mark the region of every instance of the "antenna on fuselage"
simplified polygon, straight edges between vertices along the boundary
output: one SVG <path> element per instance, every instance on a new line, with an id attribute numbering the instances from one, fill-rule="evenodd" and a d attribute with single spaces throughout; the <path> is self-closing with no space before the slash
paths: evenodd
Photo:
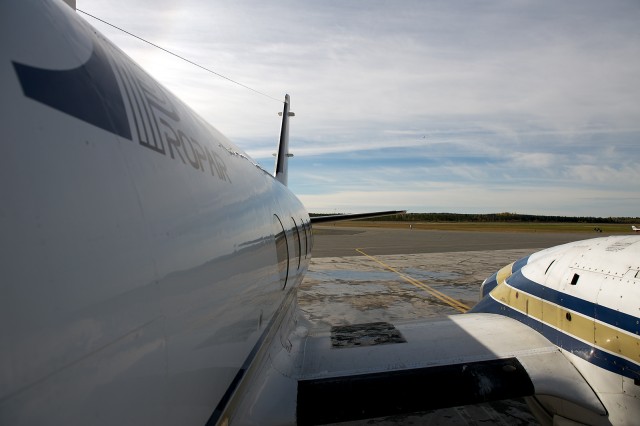
<path id="1" fill-rule="evenodd" d="M 276 155 L 276 159 L 274 175 L 275 178 L 284 185 L 287 186 L 288 182 L 288 158 L 294 156 L 288 150 L 289 128 L 289 117 L 294 117 L 296 113 L 290 112 L 290 97 L 286 93 L 283 112 L 278 113 L 282 118 L 282 122 L 281 131 L 278 150 Z"/>

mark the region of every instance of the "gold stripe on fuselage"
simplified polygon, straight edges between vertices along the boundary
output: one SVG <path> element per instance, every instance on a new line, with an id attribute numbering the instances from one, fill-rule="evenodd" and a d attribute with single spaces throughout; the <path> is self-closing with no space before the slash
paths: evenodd
<path id="1" fill-rule="evenodd" d="M 610 353 L 620 356 L 634 363 L 640 363 L 640 338 L 625 331 L 604 323 L 597 321 L 593 318 L 562 307 L 512 287 L 502 280 L 490 294 L 496 301 L 539 321 L 564 333 Z"/>
<path id="2" fill-rule="evenodd" d="M 502 284 L 512 273 L 512 268 L 515 262 L 512 262 L 512 263 L 500 269 L 496 275 L 496 281 L 498 284 Z"/>

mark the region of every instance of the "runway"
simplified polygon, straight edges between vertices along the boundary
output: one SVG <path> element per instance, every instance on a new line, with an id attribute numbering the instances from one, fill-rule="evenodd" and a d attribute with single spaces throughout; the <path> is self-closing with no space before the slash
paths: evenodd
<path id="1" fill-rule="evenodd" d="M 483 251 L 513 249 L 541 249 L 569 242 L 603 235 L 602 234 L 521 232 L 482 232 L 419 230 L 415 229 L 379 228 L 314 226 L 313 258 L 350 256 L 357 255 L 355 248 L 361 248 L 371 255 L 388 254 L 434 253 L 469 251 Z"/>
<path id="2" fill-rule="evenodd" d="M 312 324 L 323 327 L 383 321 L 391 323 L 408 319 L 431 318 L 458 314 L 477 303 L 480 283 L 503 266 L 543 248 L 590 237 L 584 234 L 511 233 L 432 231 L 402 229 L 318 227 L 314 228 L 313 256 L 308 273 L 298 291 L 298 304 Z M 415 415 L 346 423 L 352 425 L 377 424 L 381 425 L 414 424 L 438 425 L 479 424 L 528 425 L 537 424 L 522 400 L 508 400 L 493 403 L 446 409 Z"/>

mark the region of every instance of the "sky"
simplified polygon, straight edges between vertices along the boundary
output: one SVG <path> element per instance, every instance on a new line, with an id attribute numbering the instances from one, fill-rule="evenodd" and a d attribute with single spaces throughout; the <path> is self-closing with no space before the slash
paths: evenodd
<path id="1" fill-rule="evenodd" d="M 290 147 L 289 186 L 311 212 L 340 213 L 398 209 L 416 212 L 497 213 L 611 217 L 640 215 L 640 2 L 588 0 L 405 1 L 367 0 L 314 1 L 194 0 L 77 0 L 77 7 L 261 93 L 254 92 L 187 63 L 88 17 L 80 14 L 170 90 L 268 170 L 272 171 L 285 92 L 291 95 Z"/>

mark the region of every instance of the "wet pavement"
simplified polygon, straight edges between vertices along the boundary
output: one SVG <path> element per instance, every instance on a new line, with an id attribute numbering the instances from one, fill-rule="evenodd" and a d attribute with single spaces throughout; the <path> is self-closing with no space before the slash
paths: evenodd
<path id="1" fill-rule="evenodd" d="M 298 291 L 298 305 L 312 323 L 319 327 L 341 326 L 377 322 L 389 322 L 411 319 L 432 318 L 461 313 L 461 306 L 470 307 L 478 302 L 480 283 L 502 267 L 540 249 L 539 245 L 527 248 L 494 249 L 501 247 L 499 238 L 491 250 L 487 244 L 487 250 L 449 251 L 444 247 L 443 252 L 414 253 L 412 248 L 409 254 L 398 254 L 403 248 L 398 246 L 385 251 L 379 247 L 374 250 L 363 248 L 362 252 L 373 257 L 368 257 L 351 249 L 351 256 L 313 258 L 308 273 Z M 507 400 L 487 404 L 443 409 L 417 415 L 410 415 L 343 423 L 350 425 L 382 425 L 415 424 L 433 425 L 484 424 L 527 425 L 538 424 L 522 400 Z M 455 299 L 457 304 L 450 303 L 447 298 L 437 297 L 439 293 Z M 325 233 L 323 243 L 325 247 L 332 244 Z M 343 237 L 348 236 L 341 232 L 331 236 Z M 415 233 L 409 237 L 425 238 Z"/>
<path id="2" fill-rule="evenodd" d="M 380 321 L 392 322 L 396 320 L 430 318 L 460 313 L 460 311 L 421 288 L 404 279 L 402 275 L 384 268 L 381 264 L 365 256 L 313 258 L 309 270 L 298 292 L 298 304 L 312 323 L 331 326 Z M 480 284 L 486 278 L 504 266 L 535 251 L 535 249 L 517 249 L 511 250 L 476 251 L 445 253 L 431 253 L 400 255 L 379 255 L 374 258 L 401 273 L 470 307 L 478 301 Z"/>

